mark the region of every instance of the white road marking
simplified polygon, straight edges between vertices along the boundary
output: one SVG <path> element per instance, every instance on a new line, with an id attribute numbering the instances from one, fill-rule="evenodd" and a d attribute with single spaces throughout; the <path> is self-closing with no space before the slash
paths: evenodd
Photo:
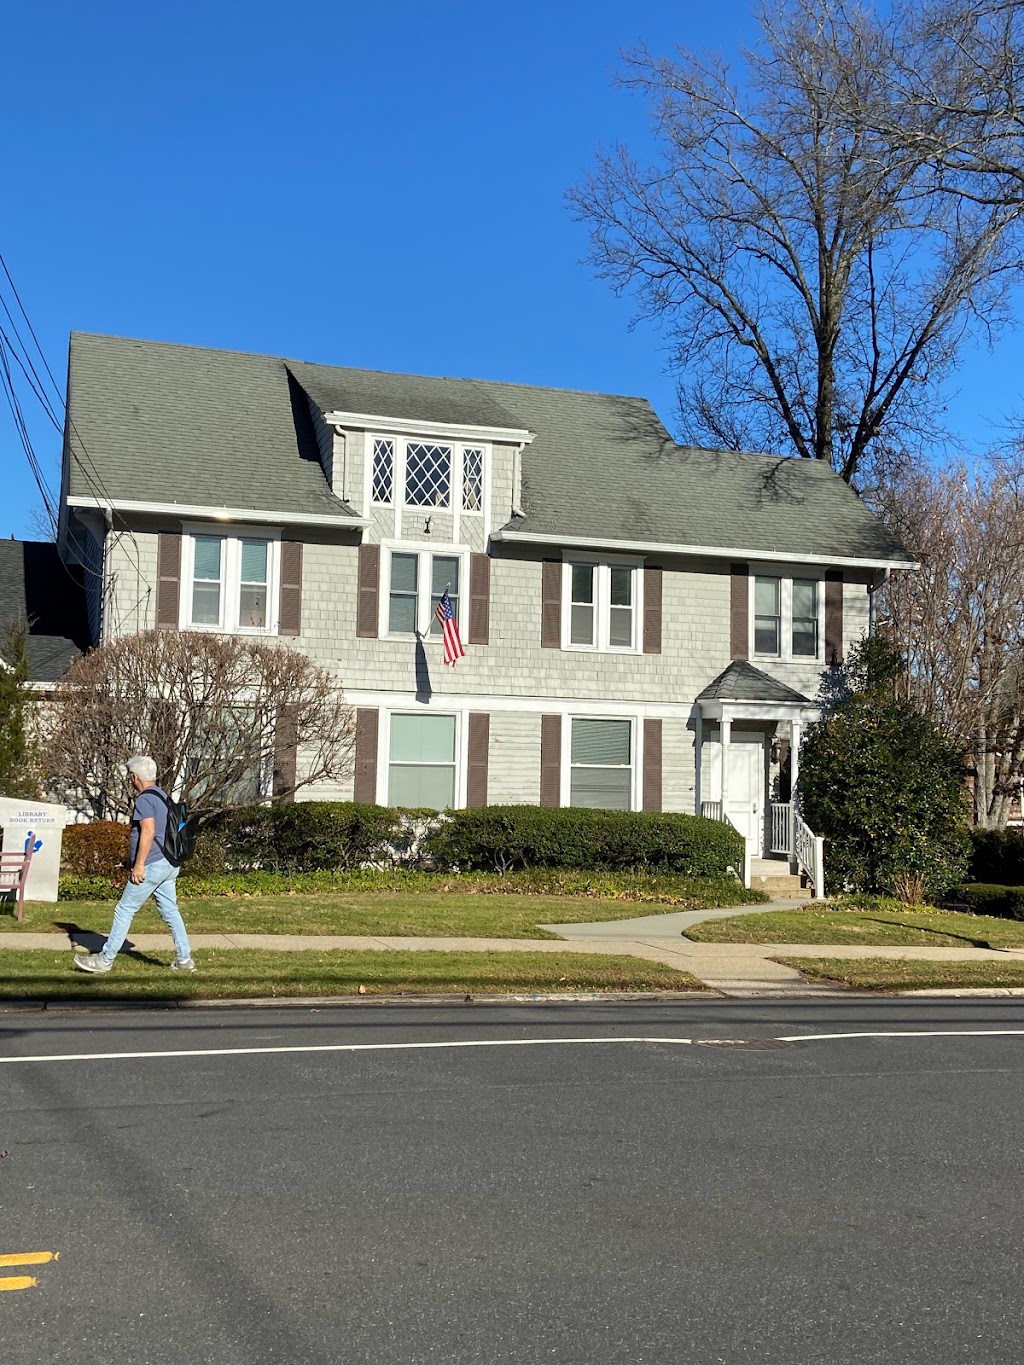
<path id="1" fill-rule="evenodd" d="M 0 1065 L 33 1062 L 58 1062 L 281 1054 L 448 1049 L 483 1047 L 511 1047 L 552 1045 L 662 1043 L 687 1045 L 693 1042 L 691 1038 L 638 1036 L 616 1036 L 612 1037 L 587 1037 L 477 1040 L 452 1040 L 429 1042 L 276 1046 L 272 1047 L 223 1048 L 156 1051 L 108 1052 L 73 1054 L 42 1054 L 30 1056 L 0 1057 Z"/>
<path id="2" fill-rule="evenodd" d="M 927 1030 L 905 1031 L 872 1031 L 826 1034 L 812 1034 L 780 1036 L 778 1041 L 792 1042 L 837 1040 L 863 1038 L 910 1038 L 1015 1036 L 1024 1035 L 1024 1029 L 1001 1029 L 999 1030 Z"/>
<path id="3" fill-rule="evenodd" d="M 868 1031 L 843 1033 L 787 1035 L 768 1039 L 695 1039 L 686 1037 L 648 1036 L 615 1036 L 429 1041 L 395 1043 L 308 1045 L 55 1054 L 0 1057 L 0 1065 L 27 1063 L 160 1059 L 201 1057 L 429 1050 L 446 1050 L 489 1047 L 496 1048 L 539 1046 L 651 1044 L 691 1045 L 696 1042 L 737 1044 L 776 1041 L 792 1043 L 874 1038 L 924 1038 L 1024 1036 L 1024 1029 L 1001 1029 L 997 1030 L 954 1030 Z"/>

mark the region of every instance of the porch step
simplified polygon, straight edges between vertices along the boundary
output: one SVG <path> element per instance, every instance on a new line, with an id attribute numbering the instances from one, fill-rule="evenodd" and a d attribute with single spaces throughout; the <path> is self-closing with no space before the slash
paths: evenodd
<path id="1" fill-rule="evenodd" d="M 811 890 L 801 885 L 801 879 L 797 876 L 763 877 L 752 874 L 751 879 L 751 887 L 764 891 L 774 900 L 811 899 Z"/>

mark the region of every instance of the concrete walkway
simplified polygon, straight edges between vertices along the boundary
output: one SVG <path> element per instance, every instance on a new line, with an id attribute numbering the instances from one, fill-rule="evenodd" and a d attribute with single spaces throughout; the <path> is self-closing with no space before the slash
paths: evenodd
<path id="1" fill-rule="evenodd" d="M 1024 960 L 1024 948 L 1003 950 L 966 947 L 874 947 L 862 945 L 696 943 L 682 937 L 682 930 L 703 920 L 794 908 L 807 901 L 781 901 L 758 905 L 673 913 L 606 922 L 541 926 L 561 935 L 560 941 L 500 938 L 239 934 L 192 934 L 189 939 L 195 948 L 250 949 L 277 951 L 368 951 L 517 952 L 611 954 L 656 961 L 693 975 L 710 988 L 728 996 L 753 997 L 832 995 L 837 989 L 826 983 L 805 980 L 797 970 L 771 960 L 776 957 L 835 958 L 881 958 L 893 960 L 984 961 Z M 43 949 L 68 952 L 77 946 L 94 950 L 102 944 L 102 934 L 20 933 L 0 933 L 0 949 Z M 167 934 L 140 934 L 131 936 L 128 943 L 137 951 L 170 955 L 171 942 Z"/>

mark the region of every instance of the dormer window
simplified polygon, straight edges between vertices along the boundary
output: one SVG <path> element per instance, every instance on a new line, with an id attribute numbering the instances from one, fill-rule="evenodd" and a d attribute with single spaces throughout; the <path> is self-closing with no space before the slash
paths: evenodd
<path id="1" fill-rule="evenodd" d="M 457 514 L 479 514 L 484 511 L 485 495 L 486 446 L 378 435 L 371 441 L 370 505 L 453 511 Z"/>

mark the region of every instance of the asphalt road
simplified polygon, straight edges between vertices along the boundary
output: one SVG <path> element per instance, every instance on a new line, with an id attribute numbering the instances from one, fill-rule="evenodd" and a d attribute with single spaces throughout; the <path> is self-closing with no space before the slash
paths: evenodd
<path id="1" fill-rule="evenodd" d="M 0 1278 L 35 1278 L 38 1285 L 0 1293 L 0 1358 L 8 1365 L 264 1365 L 535 1362 L 685 1365 L 1014 1362 L 1024 1359 L 1024 1190 L 1019 1173 L 1024 1092 L 1024 1006 L 1014 1000 L 968 1003 L 839 1001 L 358 1008 L 0 1013 L 0 1257 L 57 1250 L 59 1261 L 0 1268 Z M 932 1036 L 823 1039 L 820 1035 L 920 1030 Z M 212 1055 L 111 1058 L 111 1053 L 212 1051 Z"/>

